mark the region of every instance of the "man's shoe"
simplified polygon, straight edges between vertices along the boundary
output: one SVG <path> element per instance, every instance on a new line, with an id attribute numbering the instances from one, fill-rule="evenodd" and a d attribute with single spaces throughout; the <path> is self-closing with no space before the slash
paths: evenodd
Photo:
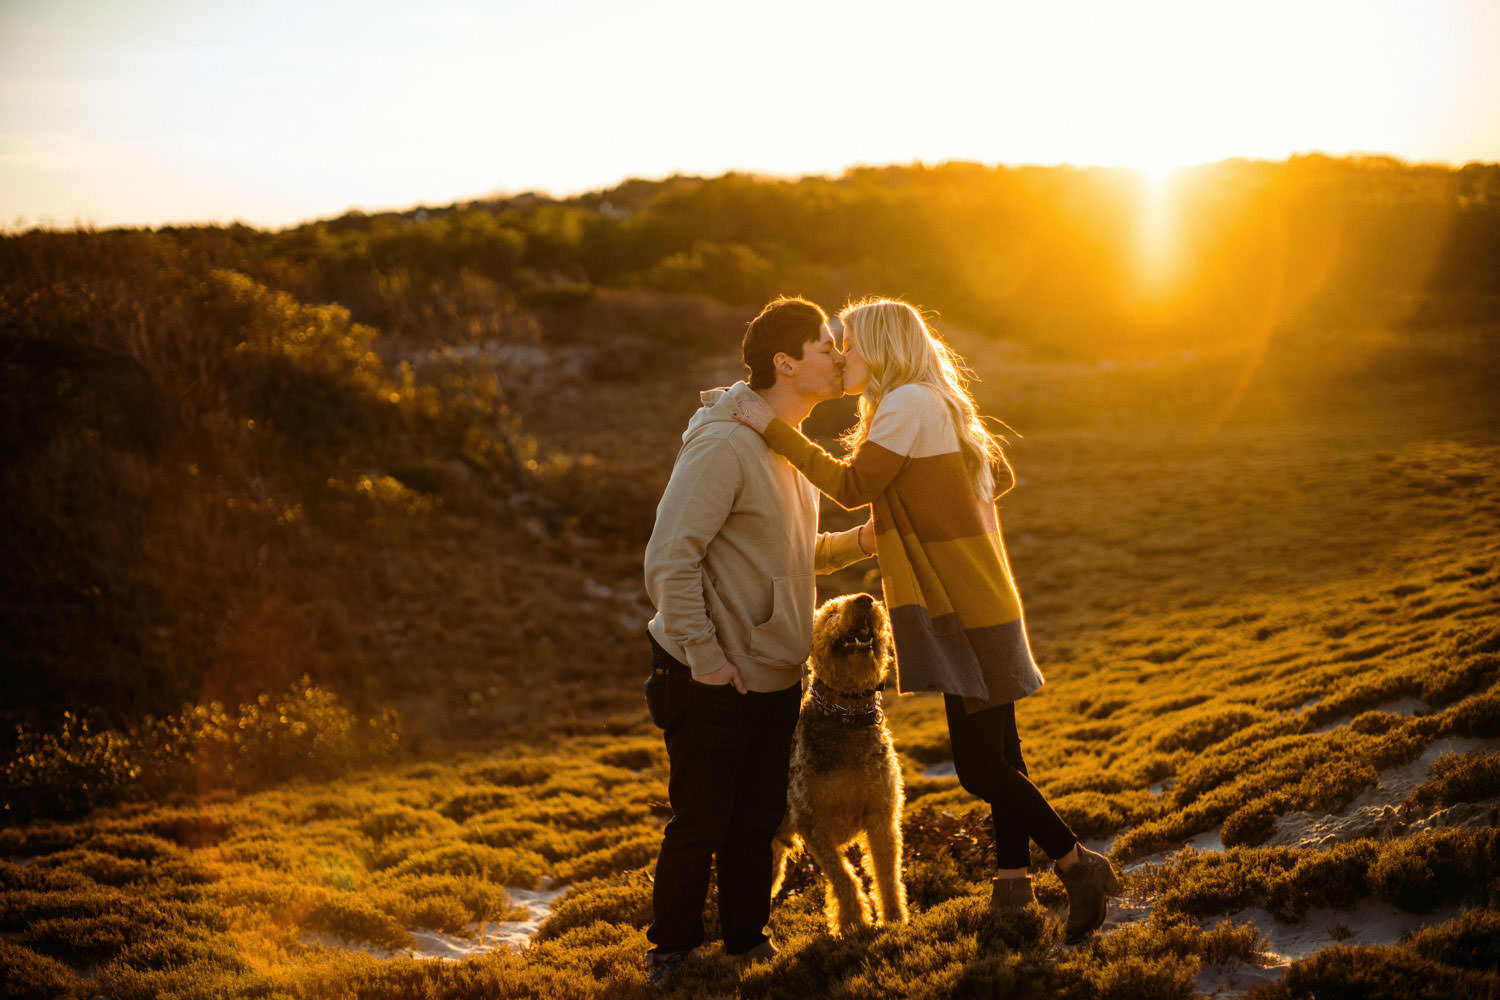
<path id="1" fill-rule="evenodd" d="M 996 877 L 992 879 L 992 895 L 989 906 L 989 912 L 997 914 L 1018 912 L 1035 902 L 1032 879 L 1029 875 L 1020 877 Z"/>
<path id="2" fill-rule="evenodd" d="M 1103 924 L 1107 911 L 1106 896 L 1119 894 L 1121 886 L 1118 876 L 1107 858 L 1078 844 L 1079 862 L 1065 871 L 1057 870 L 1066 890 L 1069 903 L 1069 912 L 1065 930 L 1065 939 L 1068 944 L 1078 943 Z"/>
<path id="3" fill-rule="evenodd" d="M 760 943 L 744 952 L 732 955 L 734 959 L 743 964 L 749 964 L 771 960 L 779 951 L 769 939 L 765 937 Z"/>
<path id="4" fill-rule="evenodd" d="M 650 986 L 657 986 L 662 984 L 664 980 L 677 970 L 686 959 L 693 953 L 692 949 L 683 951 L 663 952 L 658 949 L 653 949 L 647 952 L 647 960 L 648 982 Z"/>

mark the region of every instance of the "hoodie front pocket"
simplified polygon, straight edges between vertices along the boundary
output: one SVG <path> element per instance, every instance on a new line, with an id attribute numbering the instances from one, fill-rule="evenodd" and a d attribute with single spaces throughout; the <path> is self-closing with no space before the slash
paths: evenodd
<path id="1" fill-rule="evenodd" d="M 815 596 L 815 583 L 812 574 L 776 578 L 773 582 L 773 608 L 771 618 L 753 629 L 751 637 L 751 654 L 759 659 L 782 664 L 802 664 L 811 649 L 813 608 Z"/>

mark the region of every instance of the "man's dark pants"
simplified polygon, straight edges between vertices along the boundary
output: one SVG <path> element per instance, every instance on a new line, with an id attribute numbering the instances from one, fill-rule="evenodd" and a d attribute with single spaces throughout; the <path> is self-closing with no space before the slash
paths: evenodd
<path id="1" fill-rule="evenodd" d="M 660 952 L 684 951 L 699 946 L 704 941 L 703 914 L 712 859 L 716 858 L 719 912 L 726 953 L 743 954 L 766 940 L 764 929 L 770 912 L 771 842 L 785 812 L 791 740 L 800 705 L 800 684 L 778 692 L 739 694 L 731 685 L 713 686 L 692 681 L 687 667 L 674 660 L 652 639 L 653 667 L 671 670 L 673 694 L 680 698 L 680 708 L 664 731 L 670 766 L 668 793 L 673 816 L 666 826 L 656 868 L 653 898 L 654 920 L 646 935 Z"/>

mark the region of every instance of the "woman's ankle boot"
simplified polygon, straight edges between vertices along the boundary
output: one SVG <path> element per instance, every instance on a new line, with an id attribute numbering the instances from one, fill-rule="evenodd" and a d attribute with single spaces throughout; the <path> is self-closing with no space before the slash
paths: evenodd
<path id="1" fill-rule="evenodd" d="M 991 913 L 1001 914 L 1020 911 L 1035 901 L 1032 878 L 1028 875 L 1020 877 L 995 877 L 992 881 L 992 895 L 989 907 Z"/>
<path id="2" fill-rule="evenodd" d="M 1070 944 L 1079 942 L 1103 924 L 1107 911 L 1106 897 L 1118 894 L 1121 887 L 1119 879 L 1107 858 L 1080 845 L 1077 849 L 1079 861 L 1066 871 L 1057 869 L 1066 890 L 1069 903 L 1069 912 L 1065 930 L 1066 941 Z"/>

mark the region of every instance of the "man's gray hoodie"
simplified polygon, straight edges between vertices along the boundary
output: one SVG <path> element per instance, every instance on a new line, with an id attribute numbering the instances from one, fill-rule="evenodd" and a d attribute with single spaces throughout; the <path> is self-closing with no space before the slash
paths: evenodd
<path id="1" fill-rule="evenodd" d="M 829 573 L 866 557 L 858 542 L 858 527 L 837 533 L 818 533 L 818 492 L 785 460 L 768 449 L 758 431 L 733 419 L 737 400 L 756 396 L 745 382 L 701 393 L 702 406 L 691 419 L 667 486 L 659 503 L 654 530 L 644 556 L 647 593 L 657 612 L 649 624 L 650 632 L 667 652 L 700 676 L 733 662 L 748 689 L 761 692 L 778 691 L 799 683 L 803 664 L 811 648 L 813 611 L 816 600 L 815 573 Z"/>

